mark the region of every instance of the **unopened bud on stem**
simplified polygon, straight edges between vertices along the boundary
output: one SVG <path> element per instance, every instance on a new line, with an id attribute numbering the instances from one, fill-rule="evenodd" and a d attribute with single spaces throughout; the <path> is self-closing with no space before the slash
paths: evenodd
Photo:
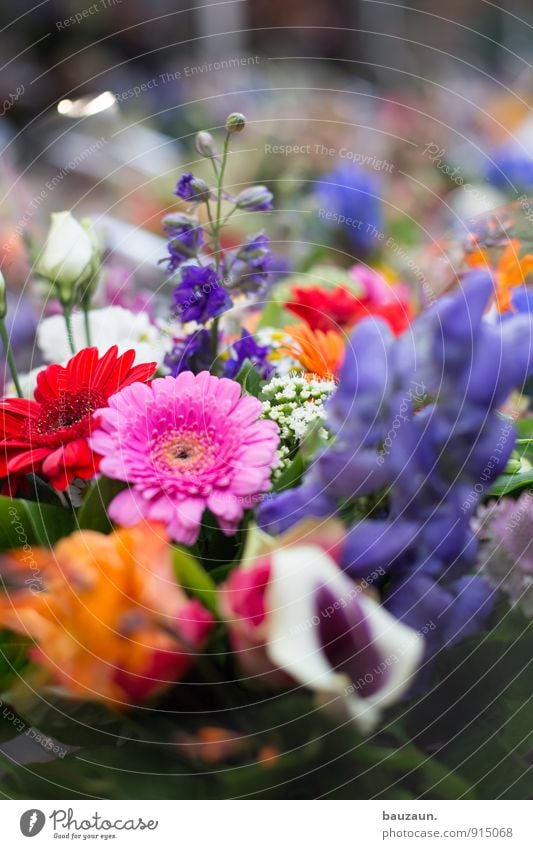
<path id="1" fill-rule="evenodd" d="M 200 155 L 207 158 L 219 158 L 219 152 L 215 141 L 211 134 L 205 131 L 201 131 L 196 134 L 195 141 L 195 148 Z"/>
<path id="2" fill-rule="evenodd" d="M 229 134 L 239 133 L 243 131 L 246 125 L 246 120 L 245 116 L 241 113 L 234 112 L 230 114 L 226 120 L 226 129 Z"/>

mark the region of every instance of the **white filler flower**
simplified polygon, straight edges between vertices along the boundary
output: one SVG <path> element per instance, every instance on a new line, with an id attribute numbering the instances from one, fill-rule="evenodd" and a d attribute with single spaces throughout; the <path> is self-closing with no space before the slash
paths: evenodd
<path id="1" fill-rule="evenodd" d="M 262 388 L 261 398 L 263 405 L 263 417 L 272 420 L 278 425 L 280 433 L 280 445 L 278 449 L 278 464 L 274 472 L 274 477 L 278 477 L 291 459 L 312 423 L 323 418 L 325 401 L 336 388 L 335 381 L 317 378 L 307 378 L 301 375 L 290 374 L 287 376 L 275 377 Z M 326 439 L 327 434 L 324 428 L 320 435 Z"/>

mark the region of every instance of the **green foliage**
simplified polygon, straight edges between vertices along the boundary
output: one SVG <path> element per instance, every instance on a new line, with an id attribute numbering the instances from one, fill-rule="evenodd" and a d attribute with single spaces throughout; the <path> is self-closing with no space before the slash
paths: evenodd
<path id="1" fill-rule="evenodd" d="M 527 765 L 533 745 L 533 719 L 529 707 L 531 674 L 530 623 L 503 606 L 494 613 L 494 625 L 486 636 L 465 642 L 440 656 L 431 685 L 409 703 L 398 704 L 383 727 L 369 738 L 362 737 L 346 716 L 319 707 L 312 693 L 300 689 L 283 692 L 266 691 L 260 684 L 242 683 L 222 631 L 187 684 L 177 685 L 159 704 L 119 715 L 102 707 L 48 699 L 23 718 L 61 742 L 78 747 L 63 758 L 25 768 L 11 764 L 0 782 L 0 791 L 13 798 L 196 799 L 342 798 L 351 799 L 417 799 L 524 798 L 532 792 Z M 196 735 L 206 726 L 217 726 L 231 745 L 213 757 L 199 756 L 206 751 Z M 189 579 L 198 583 L 199 575 L 193 570 Z"/>
<path id="2" fill-rule="evenodd" d="M 225 762 L 203 760 L 196 753 L 203 750 L 187 743 L 205 720 L 180 711 L 173 722 L 166 717 L 159 727 L 161 738 L 153 740 L 154 716 L 143 719 L 148 735 L 141 726 L 133 724 L 129 739 L 127 726 L 116 744 L 88 746 L 50 763 L 32 765 L 31 770 L 13 767 L 3 780 L 2 791 L 14 798 L 81 798 L 92 796 L 109 799 L 187 799 L 352 798 L 417 798 L 431 785 L 438 787 L 433 798 L 453 798 L 469 795 L 469 785 L 460 777 L 451 774 L 445 765 L 428 758 L 424 752 L 411 743 L 405 744 L 389 735 L 388 739 L 363 740 L 348 722 L 337 720 L 317 708 L 311 696 L 305 693 L 283 694 L 253 702 L 249 693 L 241 692 L 241 705 L 220 714 L 220 726 L 240 736 L 233 752 Z"/>
<path id="3" fill-rule="evenodd" d="M 497 497 L 514 493 L 518 494 L 522 489 L 533 487 L 533 469 L 526 471 L 513 474 L 504 474 L 499 476 L 489 491 L 489 495 Z"/>
<path id="4" fill-rule="evenodd" d="M 182 547 L 174 546 L 172 550 L 173 565 L 176 578 L 185 591 L 201 600 L 206 608 L 217 615 L 217 588 L 215 582 L 202 567 L 198 560 Z"/>
<path id="5" fill-rule="evenodd" d="M 262 386 L 264 382 L 251 361 L 247 358 L 243 363 L 236 376 L 235 379 L 242 387 L 246 393 L 255 397 L 259 397 Z"/>
<path id="6" fill-rule="evenodd" d="M 107 512 L 108 505 L 116 495 L 125 488 L 125 484 L 102 476 L 90 486 L 85 494 L 82 504 L 77 513 L 77 524 L 79 528 L 108 533 L 112 530 L 112 524 Z"/>
<path id="7" fill-rule="evenodd" d="M 533 716 L 528 706 L 531 695 L 531 647 L 532 623 L 521 618 L 518 612 L 500 608 L 496 613 L 494 626 L 486 637 L 469 640 L 441 656 L 436 684 L 410 708 L 406 722 L 406 729 L 415 742 L 469 781 L 477 798 L 523 798 L 531 794 L 531 778 L 527 758 L 533 748 Z"/>
<path id="8" fill-rule="evenodd" d="M 45 503 L 40 503 L 0 496 L 0 552 L 15 548 L 34 545 L 50 547 L 60 538 L 72 532 L 74 525 L 73 515 L 65 508 Z"/>
<path id="9" fill-rule="evenodd" d="M 273 488 L 274 492 L 278 492 L 298 486 L 305 471 L 306 466 L 301 451 L 298 451 L 294 457 L 284 469 L 280 476 L 274 481 Z"/>

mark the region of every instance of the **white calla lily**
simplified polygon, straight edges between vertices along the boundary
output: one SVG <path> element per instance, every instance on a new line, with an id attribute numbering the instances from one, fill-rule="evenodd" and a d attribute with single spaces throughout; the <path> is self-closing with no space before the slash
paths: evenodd
<path id="1" fill-rule="evenodd" d="M 341 697 L 362 732 L 367 733 L 378 724 L 383 710 L 396 701 L 407 689 L 423 655 L 424 642 L 421 636 L 398 620 L 369 595 L 365 593 L 343 573 L 324 550 L 314 545 L 281 548 L 271 554 L 271 577 L 266 591 L 267 625 L 266 651 L 272 663 L 303 685 L 323 694 Z M 366 645 L 358 645 L 355 633 L 353 637 L 353 659 L 361 651 L 367 650 L 369 641 L 382 661 L 364 672 L 362 682 L 354 681 L 344 672 L 336 670 L 329 662 L 320 632 L 321 618 L 333 616 L 350 605 L 357 605 L 370 637 Z M 317 610 L 317 590 L 323 586 L 336 600 L 328 609 Z M 360 694 L 366 683 L 377 678 L 377 684 L 369 696 Z M 345 629 L 340 637 L 350 639 L 351 631 Z"/>

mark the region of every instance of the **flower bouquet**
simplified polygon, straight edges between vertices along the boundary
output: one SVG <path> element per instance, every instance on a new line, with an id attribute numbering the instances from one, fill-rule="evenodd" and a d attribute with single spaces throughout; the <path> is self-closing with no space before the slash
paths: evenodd
<path id="1" fill-rule="evenodd" d="M 519 798 L 530 791 L 531 728 L 528 630 L 533 612 L 532 527 L 533 419 L 529 410 L 533 323 L 513 291 L 525 289 L 531 256 L 508 263 L 504 274 L 482 250 L 461 270 L 455 291 L 420 307 L 414 294 L 374 257 L 371 264 L 290 268 L 291 257 L 276 257 L 268 237 L 254 222 L 273 208 L 273 194 L 263 185 L 227 189 L 225 180 L 232 147 L 247 123 L 241 114 L 231 114 L 220 147 L 210 133 L 197 133 L 196 150 L 213 180 L 185 172 L 176 184 L 176 208 L 162 222 L 168 241 L 166 290 L 134 311 L 118 298 L 96 307 L 105 259 L 95 226 L 66 212 L 55 214 L 45 246 L 35 252 L 36 293 L 56 311 L 40 322 L 36 339 L 43 363 L 26 375 L 19 374 L 6 325 L 5 281 L 0 297 L 0 328 L 11 375 L 1 407 L 0 788 L 10 798 L 367 798 L 396 799 Z M 335 183 L 328 188 L 334 222 Z"/>

